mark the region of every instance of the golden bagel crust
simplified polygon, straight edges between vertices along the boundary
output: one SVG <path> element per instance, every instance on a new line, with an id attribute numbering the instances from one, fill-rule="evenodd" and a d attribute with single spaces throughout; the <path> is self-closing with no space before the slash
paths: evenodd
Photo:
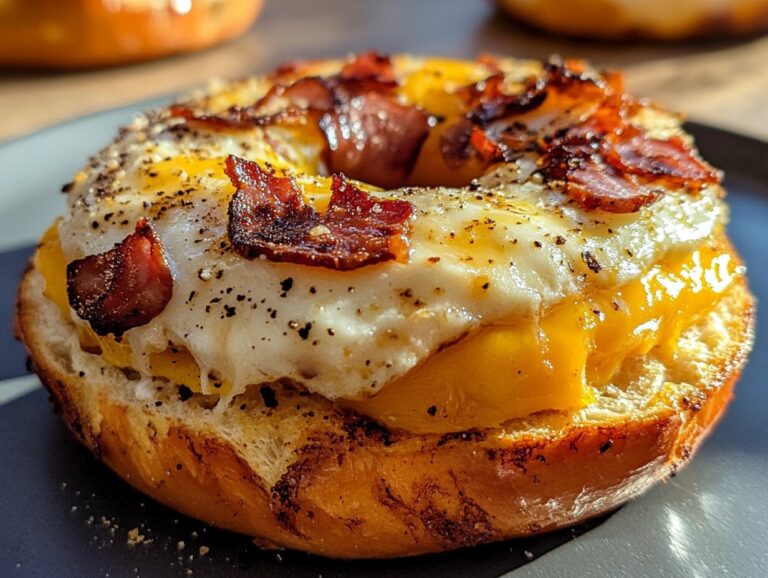
<path id="1" fill-rule="evenodd" d="M 696 0 L 678 0 L 672 3 L 661 0 L 653 0 L 641 4 L 625 0 L 570 0 L 566 2 L 559 0 L 497 0 L 500 7 L 513 17 L 531 26 L 566 36 L 617 40 L 640 37 L 667 40 L 705 36 L 744 35 L 760 32 L 768 27 L 768 0 L 733 0 L 727 3 Z"/>
<path id="2" fill-rule="evenodd" d="M 161 385 L 145 390 L 96 355 L 81 352 L 74 327 L 42 293 L 44 282 L 40 272 L 30 268 L 22 283 L 17 306 L 16 333 L 26 344 L 38 375 L 53 395 L 72 431 L 92 452 L 137 489 L 185 513 L 220 527 L 256 536 L 265 545 L 282 546 L 338 558 L 395 557 L 440 551 L 542 532 L 575 523 L 611 510 L 682 466 L 724 411 L 753 338 L 753 301 L 743 278 L 733 284 L 719 304 L 681 336 L 679 359 L 663 369 L 664 377 L 682 380 L 658 391 L 644 385 L 660 363 L 651 354 L 627 363 L 621 372 L 626 385 L 622 392 L 603 392 L 592 408 L 573 415 L 553 412 L 513 421 L 501 428 L 444 435 L 416 435 L 384 428 L 359 416 L 343 412 L 325 399 L 274 383 L 277 404 L 266 407 L 257 390 L 246 392 L 220 413 L 206 408 L 208 401 L 200 395 L 183 402 Z M 618 398 L 627 411 L 617 411 L 611 399 Z"/>
<path id="3" fill-rule="evenodd" d="M 187 13 L 176 9 L 171 1 L 162 2 L 142 0 L 125 0 L 119 10 L 114 8 L 115 3 L 104 0 L 11 0 L 0 5 L 0 64 L 10 66 L 48 68 L 83 68 L 119 64 L 154 58 L 169 54 L 198 50 L 237 36 L 247 29 L 260 12 L 264 0 L 193 0 Z"/>

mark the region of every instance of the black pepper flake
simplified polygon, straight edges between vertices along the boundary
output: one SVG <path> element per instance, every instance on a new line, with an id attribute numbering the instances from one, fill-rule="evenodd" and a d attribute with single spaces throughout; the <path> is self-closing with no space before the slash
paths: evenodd
<path id="1" fill-rule="evenodd" d="M 91 223 L 91 227 L 94 229 L 98 229 L 99 228 L 99 224 L 98 221 L 94 221 Z"/>
<path id="2" fill-rule="evenodd" d="M 555 238 L 555 241 L 556 245 L 564 245 L 566 242 L 566 240 L 563 236 L 559 235 Z"/>
<path id="3" fill-rule="evenodd" d="M 317 289 L 313 286 L 312 285 L 309 289 L 309 293 L 311 294 L 315 294 L 317 293 Z"/>
<path id="4" fill-rule="evenodd" d="M 431 416 L 435 416 L 437 412 L 437 408 L 434 404 L 427 409 L 427 414 L 429 414 Z"/>
<path id="5" fill-rule="evenodd" d="M 184 402 L 191 398 L 193 394 L 192 390 L 188 386 L 181 384 L 178 388 L 178 396 L 180 401 Z"/>
<path id="6" fill-rule="evenodd" d="M 599 449 L 600 453 L 604 453 L 608 451 L 613 445 L 613 443 L 614 443 L 612 439 L 609 439 L 601 445 Z"/>
<path id="7" fill-rule="evenodd" d="M 225 303 L 224 307 L 225 311 L 225 316 L 229 318 L 230 317 L 232 317 L 236 315 L 236 307 L 227 305 Z"/>
<path id="8" fill-rule="evenodd" d="M 536 248 L 540 248 L 542 247 L 542 243 L 539 241 L 537 240 L 533 242 L 533 243 Z"/>
<path id="9" fill-rule="evenodd" d="M 277 310 L 272 310 L 270 314 L 270 317 L 273 319 L 275 319 L 277 315 Z"/>
<path id="10" fill-rule="evenodd" d="M 276 408 L 278 406 L 278 402 L 275 390 L 268 385 L 262 385 L 259 390 L 263 401 L 266 407 L 270 409 Z"/>
<path id="11" fill-rule="evenodd" d="M 280 282 L 281 287 L 284 292 L 287 292 L 291 290 L 293 286 L 294 281 L 292 277 L 288 277 Z"/>
<path id="12" fill-rule="evenodd" d="M 308 337 L 312 327 L 312 323 L 311 322 L 307 322 L 302 328 L 298 330 L 298 333 L 300 337 L 305 341 Z"/>
<path id="13" fill-rule="evenodd" d="M 246 296 L 242 294 L 238 294 L 236 297 L 236 300 L 239 302 L 241 302 L 245 300 L 246 298 Z"/>
<path id="14" fill-rule="evenodd" d="M 490 282 L 486 282 L 481 286 L 483 290 L 487 290 L 490 286 Z"/>
<path id="15" fill-rule="evenodd" d="M 331 336 L 335 336 L 336 333 L 334 329 L 332 328 L 328 328 L 327 331 L 328 335 Z"/>
<path id="16" fill-rule="evenodd" d="M 601 271 L 602 267 L 595 257 L 588 251 L 584 251 L 581 255 L 582 259 L 589 269 L 594 273 L 598 273 Z"/>
<path id="17" fill-rule="evenodd" d="M 75 184 L 74 182 L 69 182 L 61 186 L 61 192 L 66 194 L 70 192 L 73 188 Z"/>

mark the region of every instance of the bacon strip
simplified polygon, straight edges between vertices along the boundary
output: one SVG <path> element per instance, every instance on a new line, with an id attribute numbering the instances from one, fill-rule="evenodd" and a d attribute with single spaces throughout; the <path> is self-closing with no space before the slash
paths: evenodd
<path id="1" fill-rule="evenodd" d="M 367 53 L 357 55 L 355 59 L 343 66 L 338 76 L 339 83 L 349 88 L 356 88 L 358 93 L 362 90 L 381 92 L 393 89 L 398 85 L 393 65 L 390 58 L 372 51 Z"/>
<path id="2" fill-rule="evenodd" d="M 408 222 L 412 214 L 412 204 L 399 200 L 377 200 L 350 184 L 343 175 L 334 175 L 332 181 L 332 193 L 326 214 L 321 214 L 306 204 L 296 183 L 290 177 L 278 177 L 265 171 L 256 163 L 230 155 L 226 163 L 226 171 L 237 190 L 230 203 L 228 232 L 234 250 L 248 260 L 263 256 L 272 261 L 285 262 L 343 270 L 349 270 L 388 260 L 407 261 L 410 228 Z"/>
<path id="3" fill-rule="evenodd" d="M 597 208 L 616 213 L 634 212 L 663 196 L 664 187 L 675 186 L 698 190 L 706 184 L 719 182 L 720 173 L 704 162 L 676 136 L 666 140 L 650 138 L 640 129 L 624 120 L 621 105 L 606 101 L 598 112 L 549 141 L 544 150 L 541 162 L 541 172 L 546 179 L 565 182 L 565 192 L 587 209 Z"/>
<path id="4" fill-rule="evenodd" d="M 302 122 L 309 113 L 321 113 L 332 108 L 335 101 L 335 95 L 329 83 L 318 77 L 305 77 L 290 85 L 275 84 L 259 101 L 249 107 L 233 106 L 221 113 L 214 115 L 197 114 L 194 110 L 185 105 L 175 104 L 170 107 L 171 116 L 184 118 L 187 122 L 201 128 L 217 130 L 246 130 L 259 127 Z M 275 108 L 275 103 L 284 102 L 285 106 L 276 110 L 269 110 Z"/>
<path id="5" fill-rule="evenodd" d="M 566 63 L 550 62 L 539 79 L 531 80 L 520 94 L 506 95 L 503 89 L 503 75 L 497 74 L 461 90 L 470 107 L 465 117 L 442 134 L 442 155 L 449 165 L 456 166 L 474 154 L 487 164 L 515 158 L 527 152 L 535 152 L 540 158 L 540 171 L 547 181 L 561 183 L 568 195 L 587 209 L 600 209 L 617 213 L 634 212 L 661 197 L 667 187 L 675 186 L 697 191 L 706 184 L 719 182 L 720 174 L 699 158 L 693 150 L 677 137 L 664 140 L 651 138 L 629 121 L 638 103 L 621 95 L 621 76 L 592 77 L 587 72 L 582 62 L 570 61 Z M 534 116 L 551 115 L 551 120 L 543 123 Z M 534 112 L 546 102 L 547 112 Z M 531 130 L 527 123 L 538 124 L 538 130 Z"/>
<path id="6" fill-rule="evenodd" d="M 413 168 L 421 148 L 429 133 L 429 119 L 423 110 L 397 103 L 393 98 L 375 93 L 371 93 L 356 97 L 349 102 L 325 114 L 320 121 L 320 127 L 327 141 L 326 162 L 330 172 L 342 172 L 353 178 L 387 188 L 395 187 L 402 184 Z"/>
<path id="7" fill-rule="evenodd" d="M 148 323 L 165 309 L 171 299 L 173 290 L 173 277 L 163 248 L 150 222 L 144 218 L 137 223 L 135 231 L 109 251 L 74 261 L 67 266 L 67 291 L 70 304 L 79 317 L 89 322 L 94 331 L 100 335 L 113 334 L 119 337 L 127 330 Z"/>
<path id="8" fill-rule="evenodd" d="M 329 78 L 305 77 L 289 85 L 276 84 L 259 101 L 248 107 L 233 107 L 217 115 L 198 115 L 191 108 L 176 104 L 170 109 L 172 116 L 182 117 L 190 124 L 216 130 L 243 130 L 277 124 L 300 123 L 311 117 L 317 122 L 326 140 L 325 159 L 329 172 L 342 172 L 353 178 L 388 188 L 401 184 L 411 172 L 429 132 L 429 117 L 422 109 L 398 103 L 392 90 L 398 85 L 391 58 L 371 52 L 357 56 L 353 61 L 345 64 L 337 75 Z"/>

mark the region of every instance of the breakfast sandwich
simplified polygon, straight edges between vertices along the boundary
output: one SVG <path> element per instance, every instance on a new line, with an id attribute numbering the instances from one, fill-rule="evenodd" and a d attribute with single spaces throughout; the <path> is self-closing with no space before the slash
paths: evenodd
<path id="1" fill-rule="evenodd" d="M 288 547 L 337 558 L 392 557 L 440 551 L 543 532 L 606 513 L 681 467 L 722 414 L 752 342 L 753 306 L 744 266 L 728 240 L 722 174 L 702 159 L 674 113 L 625 93 L 620 76 L 575 60 L 525 61 L 488 57 L 467 61 L 367 53 L 340 60 L 291 63 L 268 75 L 224 83 L 134 119 L 64 187 L 69 210 L 46 231 L 20 288 L 16 326 L 37 371 L 78 439 L 131 485 L 171 507 L 219 527 L 252 535 L 265 547 Z"/>

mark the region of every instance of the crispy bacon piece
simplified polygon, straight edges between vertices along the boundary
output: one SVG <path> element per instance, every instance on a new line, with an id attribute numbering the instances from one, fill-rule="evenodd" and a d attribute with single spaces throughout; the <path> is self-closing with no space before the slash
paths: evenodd
<path id="1" fill-rule="evenodd" d="M 237 190 L 230 203 L 228 232 L 234 250 L 248 260 L 263 256 L 272 261 L 286 262 L 344 270 L 349 270 L 392 259 L 404 262 L 408 257 L 409 229 L 408 222 L 412 214 L 412 204 L 399 200 L 377 200 L 350 184 L 344 176 L 334 175 L 332 181 L 332 193 L 326 214 L 321 214 L 306 204 L 296 183 L 290 177 L 278 177 L 265 171 L 256 163 L 230 155 L 226 163 L 226 171 Z"/>
<path id="2" fill-rule="evenodd" d="M 467 117 L 478 126 L 486 126 L 496 120 L 522 114 L 539 107 L 548 96 L 548 92 L 536 84 L 517 94 L 506 94 L 502 92 L 493 96 L 481 95 L 476 105 L 467 113 Z M 494 88 L 493 91 L 500 90 Z"/>
<path id="3" fill-rule="evenodd" d="M 625 121 L 619 107 L 606 103 L 595 115 L 550 140 L 544 152 L 541 171 L 546 179 L 564 181 L 567 194 L 587 208 L 595 208 L 618 213 L 635 212 L 663 195 L 663 186 L 677 186 L 698 189 L 705 184 L 719 182 L 720 174 L 703 161 L 677 137 L 664 140 L 651 138 L 638 128 Z"/>
<path id="4" fill-rule="evenodd" d="M 193 109 L 183 105 L 172 105 L 170 111 L 172 116 L 184 118 L 189 125 L 205 129 L 219 130 L 223 131 L 230 130 L 242 130 L 279 124 L 286 124 L 294 122 L 300 122 L 304 117 L 306 111 L 293 107 L 288 107 L 273 114 L 259 114 L 254 107 L 244 107 L 234 106 L 219 114 L 215 115 L 196 114 Z"/>
<path id="5" fill-rule="evenodd" d="M 470 141 L 475 128 L 471 121 L 467 118 L 463 118 L 445 129 L 440 136 L 440 152 L 443 159 L 449 167 L 458 168 L 465 160 L 469 159 L 476 149 L 470 148 Z"/>
<path id="6" fill-rule="evenodd" d="M 67 266 L 67 291 L 70 304 L 79 317 L 89 322 L 94 331 L 100 335 L 113 334 L 118 337 L 131 328 L 146 324 L 162 312 L 171 299 L 173 291 L 173 277 L 163 248 L 150 222 L 144 218 L 137 223 L 135 231 L 109 251 L 74 261 Z"/>
<path id="7" fill-rule="evenodd" d="M 413 168 L 429 130 L 429 117 L 422 109 L 398 103 L 393 93 L 397 81 L 391 60 L 374 52 L 369 52 L 344 65 L 338 75 L 329 78 L 305 77 L 289 85 L 276 84 L 259 101 L 248 107 L 233 107 L 217 115 L 201 115 L 182 105 L 171 106 L 171 115 L 186 119 L 189 124 L 217 130 L 241 130 L 272 125 L 304 122 L 308 117 L 316 119 L 327 143 L 325 160 L 330 172 L 343 172 L 351 177 L 385 187 L 397 186 L 403 182 Z"/>
<path id="8" fill-rule="evenodd" d="M 521 92 L 512 95 L 504 94 L 502 74 L 496 74 L 461 91 L 470 108 L 465 117 L 442 134 L 442 155 L 449 165 L 458 165 L 473 154 L 488 164 L 502 160 L 511 160 L 525 152 L 536 152 L 540 157 L 540 171 L 547 180 L 563 183 L 567 194 L 584 207 L 620 213 L 633 212 L 661 197 L 666 187 L 675 186 L 697 191 L 706 184 L 718 182 L 720 174 L 703 161 L 678 137 L 662 140 L 652 138 L 628 121 L 638 106 L 637 102 L 621 95 L 622 84 L 620 75 L 610 74 L 600 78 L 590 75 L 583 64 L 577 61 L 555 62 L 546 65 L 540 78 L 531 80 Z M 553 116 L 544 122 L 530 115 Z M 547 112 L 534 112 L 547 101 Z"/>
<path id="9" fill-rule="evenodd" d="M 320 127 L 327 141 L 326 162 L 330 172 L 342 172 L 352 178 L 387 188 L 398 186 L 403 182 L 412 170 L 422 146 L 429 133 L 429 118 L 422 109 L 400 104 L 390 97 L 376 93 L 370 93 L 352 99 L 347 103 L 323 115 L 320 121 Z"/>
<path id="10" fill-rule="evenodd" d="M 605 153 L 606 159 L 616 167 L 620 166 L 625 171 L 642 177 L 647 176 L 658 177 L 673 185 L 697 189 L 707 183 L 717 183 L 720 179 L 720 173 L 701 159 L 678 136 L 663 140 L 647 137 L 636 127 L 625 127 L 621 135 Z"/>
<path id="11" fill-rule="evenodd" d="M 642 183 L 635 175 L 619 173 L 613 166 L 606 164 L 596 152 L 588 139 L 578 139 L 565 137 L 552 144 L 542 161 L 541 172 L 547 180 L 563 181 L 566 194 L 587 209 L 599 209 L 615 213 L 624 213 L 635 212 L 659 198 L 664 193 L 660 188 Z"/>
<path id="12" fill-rule="evenodd" d="M 274 125 L 301 122 L 305 119 L 308 113 L 319 113 L 333 108 L 335 95 L 329 83 L 318 77 L 305 77 L 289 85 L 276 84 L 258 101 L 250 106 L 233 106 L 221 113 L 213 115 L 197 114 L 188 106 L 177 104 L 170 106 L 171 116 L 184 118 L 190 124 L 204 128 L 219 130 L 243 130 Z M 270 106 L 281 99 L 287 104 L 276 110 L 270 110 Z"/>
<path id="13" fill-rule="evenodd" d="M 397 81 L 393 65 L 390 58 L 372 51 L 367 53 L 357 55 L 355 59 L 343 66 L 338 76 L 338 81 L 341 85 L 359 92 L 362 89 L 373 91 L 384 92 L 397 87 Z"/>
<path id="14" fill-rule="evenodd" d="M 281 98 L 287 101 L 289 105 L 300 110 L 322 112 L 328 110 L 334 106 L 335 100 L 333 85 L 329 80 L 314 76 L 302 78 L 289 85 L 276 84 L 258 101 L 251 108 L 257 111 L 271 104 L 274 100 Z"/>

